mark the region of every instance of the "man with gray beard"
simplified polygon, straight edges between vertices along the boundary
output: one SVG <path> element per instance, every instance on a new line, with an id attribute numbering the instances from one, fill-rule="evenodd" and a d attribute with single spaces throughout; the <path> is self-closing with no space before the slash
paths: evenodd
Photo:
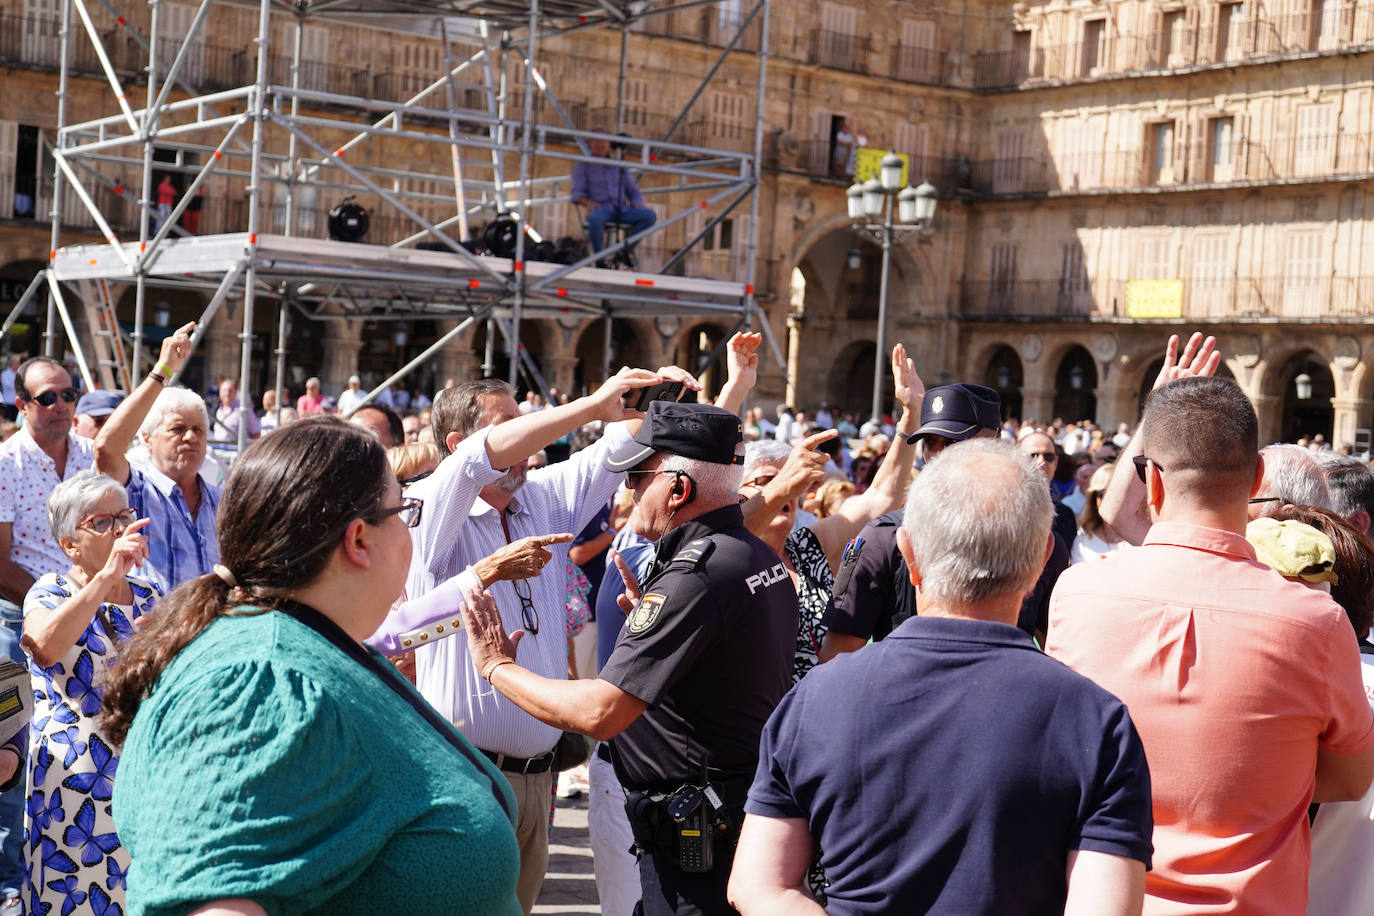
<path id="1" fill-rule="evenodd" d="M 605 457 L 630 442 L 642 415 L 622 407 L 621 395 L 669 378 L 697 387 L 685 371 L 671 367 L 657 373 L 625 368 L 594 393 L 569 404 L 521 415 L 510 386 L 495 379 L 478 380 L 439 392 L 430 415 L 437 445 L 444 457 L 433 474 L 409 488 L 406 495 L 424 501 L 421 516 L 411 532 L 414 548 L 406 588 L 407 599 L 417 598 L 467 570 L 495 597 L 508 630 L 524 629 L 521 664 L 548 678 L 567 678 L 566 583 L 567 544 L 609 500 L 625 476 L 604 469 Z M 472 665 L 464 633 L 421 646 L 415 654 L 417 687 L 427 700 L 503 772 L 515 793 L 519 812 L 516 830 L 522 859 L 517 895 L 526 914 L 533 908 L 547 868 L 552 751 L 563 732 L 534 718 L 488 686 Z M 557 439 L 597 419 L 608 424 L 602 439 L 565 462 L 526 472 L 528 458 Z M 541 535 L 539 554 L 529 560 L 528 578 L 496 582 L 484 560 L 513 541 Z"/>

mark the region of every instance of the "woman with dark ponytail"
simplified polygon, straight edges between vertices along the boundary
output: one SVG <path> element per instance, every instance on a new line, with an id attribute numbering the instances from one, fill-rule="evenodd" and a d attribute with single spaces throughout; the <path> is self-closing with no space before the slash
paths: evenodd
<path id="1" fill-rule="evenodd" d="M 214 572 L 176 588 L 128 645 L 105 693 L 103 729 L 123 750 L 114 796 L 114 820 L 133 861 L 127 878 L 129 914 L 456 913 L 519 914 L 515 891 L 518 863 L 511 789 L 495 768 L 431 708 L 380 654 L 363 646 L 402 589 L 412 549 L 407 525 L 419 520 L 419 501 L 403 500 L 380 443 L 368 433 L 335 418 L 319 417 L 292 424 L 253 444 L 234 466 L 216 519 L 221 559 Z"/>

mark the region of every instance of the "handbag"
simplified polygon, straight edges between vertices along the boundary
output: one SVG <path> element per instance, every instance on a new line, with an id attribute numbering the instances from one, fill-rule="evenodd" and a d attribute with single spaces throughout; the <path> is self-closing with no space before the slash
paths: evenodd
<path id="1" fill-rule="evenodd" d="M 556 772 L 561 772 L 572 769 L 585 763 L 589 760 L 594 743 L 591 738 L 574 732 L 564 731 L 553 749 L 552 769 Z"/>

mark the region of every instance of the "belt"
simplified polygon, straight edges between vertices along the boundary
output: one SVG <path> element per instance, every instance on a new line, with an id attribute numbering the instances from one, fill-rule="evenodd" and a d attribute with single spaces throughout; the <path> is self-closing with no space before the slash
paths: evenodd
<path id="1" fill-rule="evenodd" d="M 532 758 L 517 758 L 478 748 L 500 771 L 529 775 L 544 773 L 551 769 L 554 755 L 552 751 L 540 756 Z"/>

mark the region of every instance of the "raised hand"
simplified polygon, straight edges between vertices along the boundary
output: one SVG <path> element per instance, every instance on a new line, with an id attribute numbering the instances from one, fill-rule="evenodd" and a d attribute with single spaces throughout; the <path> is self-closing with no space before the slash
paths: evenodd
<path id="1" fill-rule="evenodd" d="M 146 539 L 140 532 L 152 522 L 147 518 L 139 519 L 127 526 L 112 546 L 101 573 L 113 581 L 121 580 L 146 560 L 148 552 Z"/>
<path id="2" fill-rule="evenodd" d="M 751 389 L 756 381 L 760 356 L 757 351 L 762 341 L 762 334 L 758 332 L 745 332 L 741 331 L 732 336 L 727 347 L 728 378 Z"/>
<path id="3" fill-rule="evenodd" d="M 179 371 L 189 358 L 192 351 L 191 338 L 195 328 L 195 322 L 189 322 L 164 339 L 161 345 L 160 356 L 160 363 L 168 367 L 174 372 Z"/>
<path id="4" fill-rule="evenodd" d="M 818 450 L 819 445 L 838 436 L 838 430 L 831 429 L 815 433 L 803 439 L 792 451 L 776 477 L 768 486 L 775 492 L 784 492 L 786 501 L 800 496 L 822 479 L 830 456 Z"/>
<path id="5" fill-rule="evenodd" d="M 1194 332 L 1190 337 L 1180 357 L 1178 352 L 1179 340 L 1178 335 L 1171 335 L 1167 344 L 1165 362 L 1152 388 L 1157 389 L 1174 380 L 1187 377 L 1208 377 L 1214 375 L 1221 361 L 1221 353 L 1215 350 L 1216 339 L 1210 335 L 1204 339 L 1200 332 Z"/>
<path id="6" fill-rule="evenodd" d="M 643 412 L 626 407 L 622 400 L 627 393 L 657 384 L 662 380 L 660 376 L 647 370 L 622 367 L 622 369 L 604 383 L 589 398 L 595 409 L 595 418 L 608 422 L 615 422 L 644 416 Z"/>
<path id="7" fill-rule="evenodd" d="M 617 597 L 617 603 L 623 613 L 628 614 L 632 611 L 640 596 L 640 586 L 637 577 L 618 550 L 611 550 L 610 555 L 613 560 L 625 586 L 625 592 Z"/>
<path id="8" fill-rule="evenodd" d="M 919 414 L 920 407 L 925 391 L 924 385 L 914 366 L 914 361 L 908 357 L 903 344 L 899 343 L 894 346 L 892 353 L 892 367 L 896 400 L 909 413 Z"/>
<path id="9" fill-rule="evenodd" d="M 467 647 L 478 674 L 488 681 L 495 667 L 516 660 L 518 642 L 524 637 L 524 631 L 519 629 L 507 635 L 499 611 L 493 598 L 485 589 L 471 588 L 466 590 L 460 610 L 466 636 Z"/>

